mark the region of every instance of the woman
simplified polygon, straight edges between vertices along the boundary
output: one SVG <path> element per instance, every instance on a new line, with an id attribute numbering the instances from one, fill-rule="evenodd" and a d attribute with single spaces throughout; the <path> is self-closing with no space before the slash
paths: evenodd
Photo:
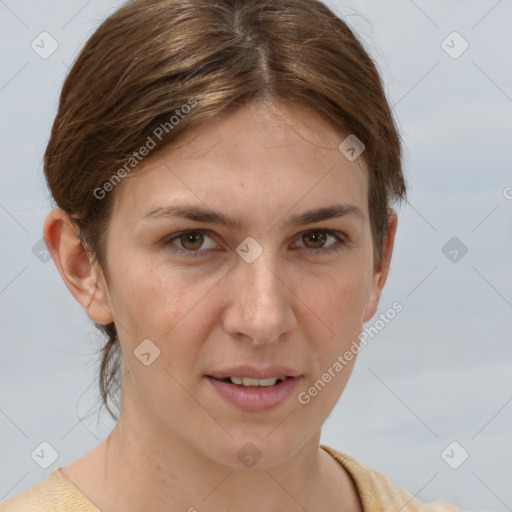
<path id="1" fill-rule="evenodd" d="M 0 505 L 1 512 L 30 510 L 103 511 L 300 511 L 457 511 L 444 501 L 425 506 L 380 474 L 332 448 L 319 445 L 321 427 L 343 392 L 353 367 L 362 325 L 374 315 L 388 272 L 398 220 L 391 203 L 406 196 L 401 166 L 399 137 L 374 64 L 346 24 L 317 0 L 135 0 L 124 5 L 98 28 L 79 55 L 66 80 L 45 157 L 45 176 L 57 207 L 46 217 L 44 238 L 67 288 L 107 337 L 101 366 L 100 387 L 108 411 L 120 385 L 120 411 L 116 426 L 107 439 L 78 461 L 54 470 L 45 481 Z"/>

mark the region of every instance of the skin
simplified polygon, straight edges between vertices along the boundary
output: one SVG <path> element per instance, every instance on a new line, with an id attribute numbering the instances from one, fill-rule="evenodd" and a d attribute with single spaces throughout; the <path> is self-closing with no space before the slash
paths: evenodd
<path id="1" fill-rule="evenodd" d="M 297 395 L 312 386 L 355 341 L 365 322 L 374 315 L 388 272 L 397 221 L 392 213 L 380 270 L 375 272 L 368 209 L 368 171 L 362 156 L 352 163 L 337 149 L 344 136 L 311 111 L 296 106 L 253 104 L 190 132 L 173 147 L 167 147 L 140 163 L 138 172 L 124 179 L 114 190 L 114 209 L 107 235 L 106 249 L 109 285 L 98 266 L 90 262 L 63 210 L 55 209 L 47 216 L 44 237 L 65 284 L 95 323 L 116 322 L 124 360 L 120 419 L 109 437 L 91 452 L 61 471 L 103 511 L 244 510 L 248 512 L 320 510 L 362 510 L 354 485 L 345 470 L 319 446 L 321 428 L 346 386 L 355 358 L 306 406 L 298 402 Z M 282 405 L 262 412 L 244 412 L 224 400 L 204 377 L 213 371 L 244 363 L 259 367 L 277 364 L 290 366 L 303 376 L 296 390 Z M 242 230 L 178 218 L 139 220 L 151 208 L 180 203 L 206 207 L 240 218 L 247 225 Z M 348 215 L 301 226 L 283 227 L 278 223 L 290 215 L 338 203 L 356 205 L 363 216 Z M 254 238 L 264 251 L 251 263 L 245 262 L 235 250 L 248 235 Z M 133 353 L 142 340 L 150 338 L 161 354 L 147 367 Z M 256 445 L 263 457 L 253 468 L 244 467 L 236 454 L 248 441 Z M 196 229 L 210 230 L 202 241 L 181 239 L 168 240 L 177 232 Z M 343 243 L 328 235 L 323 243 L 310 237 L 312 230 L 329 229 L 343 236 Z M 314 255 L 314 248 L 340 250 Z M 189 256 L 196 247 L 205 252 L 201 257 Z"/>

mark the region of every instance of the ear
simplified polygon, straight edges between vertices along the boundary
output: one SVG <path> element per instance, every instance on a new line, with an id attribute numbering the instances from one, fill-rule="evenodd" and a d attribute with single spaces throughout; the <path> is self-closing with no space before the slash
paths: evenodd
<path id="1" fill-rule="evenodd" d="M 397 216 L 395 212 L 390 212 L 388 216 L 388 235 L 384 238 L 381 266 L 379 270 L 373 274 L 371 286 L 367 304 L 363 319 L 363 323 L 366 322 L 373 317 L 377 309 L 381 292 L 386 282 L 387 278 L 392 254 L 397 226 Z"/>
<path id="2" fill-rule="evenodd" d="M 60 208 L 56 208 L 49 213 L 44 223 L 43 236 L 48 249 L 57 268 L 65 284 L 74 297 L 82 306 L 91 320 L 100 324 L 107 324 L 113 321 L 107 287 L 98 264 L 91 264 L 89 256 L 80 241 L 68 214 Z"/>

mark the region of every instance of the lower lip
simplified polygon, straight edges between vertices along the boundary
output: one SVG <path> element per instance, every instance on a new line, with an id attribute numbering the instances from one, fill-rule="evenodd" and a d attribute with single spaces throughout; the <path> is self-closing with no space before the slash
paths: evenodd
<path id="1" fill-rule="evenodd" d="M 297 384 L 301 379 L 301 377 L 290 377 L 275 385 L 267 387 L 243 387 L 227 382 L 215 379 L 211 377 L 207 377 L 207 379 L 225 400 L 243 410 L 249 412 L 258 412 L 276 407 L 284 402 L 292 393 Z"/>

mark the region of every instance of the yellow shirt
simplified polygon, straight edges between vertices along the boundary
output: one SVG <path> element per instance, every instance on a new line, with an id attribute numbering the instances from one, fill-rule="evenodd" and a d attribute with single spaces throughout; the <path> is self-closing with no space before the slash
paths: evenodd
<path id="1" fill-rule="evenodd" d="M 408 492 L 395 486 L 387 477 L 377 471 L 364 467 L 352 458 L 322 444 L 321 447 L 333 456 L 345 469 L 354 481 L 361 498 L 364 512 L 462 512 L 457 508 L 444 501 L 437 501 L 431 504 L 422 504 Z M 0 512 L 99 512 L 92 502 L 76 487 L 68 480 L 60 474 L 59 468 L 55 468 L 44 481 L 0 504 Z M 344 507 L 340 503 L 340 511 Z"/>

